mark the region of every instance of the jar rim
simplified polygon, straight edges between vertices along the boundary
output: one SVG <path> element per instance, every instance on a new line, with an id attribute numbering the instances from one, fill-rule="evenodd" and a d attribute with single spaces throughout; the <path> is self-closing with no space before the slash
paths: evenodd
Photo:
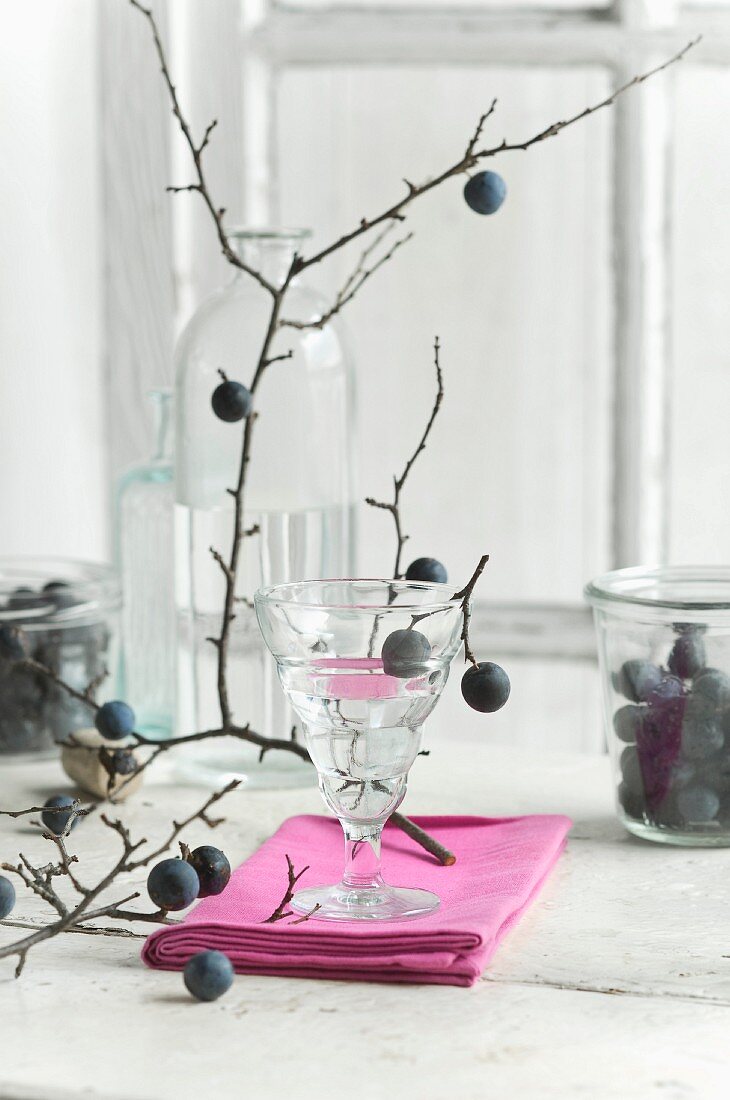
<path id="1" fill-rule="evenodd" d="M 655 565 L 630 567 L 611 571 L 594 578 L 584 587 L 584 596 L 593 607 L 605 610 L 615 610 L 621 606 L 651 609 L 680 611 L 706 618 L 709 612 L 730 612 L 730 566 L 716 565 L 692 565 L 670 566 Z"/>
<path id="2" fill-rule="evenodd" d="M 238 240 L 274 240 L 289 241 L 294 240 L 301 241 L 311 237 L 312 232 L 309 228 L 295 227 L 263 226 L 259 227 L 246 225 L 225 226 L 226 237 Z"/>
<path id="3" fill-rule="evenodd" d="M 121 583 L 116 569 L 110 564 L 67 558 L 19 556 L 0 557 L 0 623 L 21 622 L 25 625 L 43 624 L 50 619 L 60 624 L 76 622 L 92 613 L 118 609 L 121 605 Z M 8 606 L 7 600 L 20 588 L 29 588 L 38 598 L 37 606 Z M 44 587 L 53 581 L 62 582 L 64 594 L 72 598 L 68 605 L 58 604 Z"/>

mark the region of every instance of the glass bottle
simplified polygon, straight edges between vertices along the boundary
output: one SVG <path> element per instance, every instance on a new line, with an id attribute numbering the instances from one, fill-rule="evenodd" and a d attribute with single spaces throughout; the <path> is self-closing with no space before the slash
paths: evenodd
<path id="1" fill-rule="evenodd" d="M 159 389 L 151 392 L 156 426 L 155 451 L 148 461 L 131 467 L 121 478 L 118 485 L 116 523 L 116 555 L 123 591 L 121 683 L 122 695 L 135 709 L 138 730 L 148 736 L 164 739 L 172 734 L 175 693 L 176 628 L 174 602 L 174 488 L 172 402 L 171 389 Z"/>
<path id="2" fill-rule="evenodd" d="M 354 516 L 352 481 L 353 420 L 351 371 L 336 327 L 330 323 L 317 330 L 280 326 L 270 350 L 271 357 L 292 351 L 292 357 L 270 365 L 255 398 L 257 415 L 244 500 L 246 528 L 258 525 L 259 533 L 244 539 L 238 575 L 236 617 L 232 624 L 228 660 L 228 688 L 235 720 L 269 736 L 290 738 L 294 719 L 258 630 L 252 600 L 258 587 L 295 579 L 349 576 L 353 572 Z M 213 413 L 210 399 L 223 371 L 229 378 L 250 385 L 269 319 L 271 296 L 244 272 L 236 272 L 230 284 L 204 301 L 183 331 L 176 352 L 176 599 L 179 635 L 176 731 L 180 734 L 216 727 L 221 721 L 216 682 L 217 651 L 208 639 L 219 634 L 224 596 L 223 574 L 209 552 L 212 546 L 229 557 L 233 531 L 233 499 L 228 490 L 236 483 L 244 425 L 221 422 Z M 257 786 L 279 786 L 311 781 L 312 769 L 285 752 L 270 752 L 260 762 L 258 750 L 238 741 L 224 739 L 183 747 L 176 755 L 187 774 L 199 779 L 236 775 Z M 301 248 L 306 231 L 241 229 L 230 232 L 230 241 L 244 260 L 274 284 L 283 281 L 295 250 Z M 327 309 L 328 303 L 299 277 L 293 280 L 282 307 L 282 320 L 311 320 Z"/>

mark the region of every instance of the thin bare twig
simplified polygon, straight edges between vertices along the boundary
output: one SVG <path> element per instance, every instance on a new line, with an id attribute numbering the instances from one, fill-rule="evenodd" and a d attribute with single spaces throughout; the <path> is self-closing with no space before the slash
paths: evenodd
<path id="1" fill-rule="evenodd" d="M 388 251 L 369 267 L 365 266 L 366 261 L 391 228 L 389 225 L 362 254 L 356 267 L 338 293 L 332 306 L 314 320 L 304 321 L 285 319 L 280 320 L 280 327 L 288 326 L 301 330 L 322 328 L 351 301 L 367 280 L 395 255 L 398 250 L 412 239 L 414 233 L 409 233 L 395 242 Z"/>
<path id="2" fill-rule="evenodd" d="M 461 600 L 463 613 L 463 624 L 461 637 L 464 644 L 465 660 L 476 667 L 478 663 L 470 645 L 469 636 L 469 631 L 471 615 L 471 597 L 474 589 L 489 559 L 489 555 L 484 554 L 481 558 L 468 583 L 464 588 L 456 592 L 452 598 L 456 600 Z"/>
<path id="3" fill-rule="evenodd" d="M 260 923 L 275 923 L 290 916 L 294 915 L 288 907 L 293 897 L 296 884 L 309 868 L 308 865 L 298 872 L 295 872 L 293 864 L 288 854 L 285 854 L 288 881 L 286 889 L 282 899 L 275 909 L 272 914 Z"/>
<path id="4" fill-rule="evenodd" d="M 418 185 L 406 181 L 406 194 L 379 214 L 370 218 L 362 217 L 356 227 L 310 257 L 300 257 L 296 269 L 297 273 L 320 262 L 333 253 L 377 226 L 395 220 L 404 221 L 404 210 L 413 202 L 449 179 L 467 172 L 478 165 L 482 160 L 510 151 L 524 151 L 541 142 L 558 134 L 568 127 L 613 104 L 619 96 L 678 62 L 700 41 L 700 36 L 690 41 L 678 52 L 662 63 L 628 81 L 601 101 L 564 120 L 553 123 L 524 141 L 510 142 L 505 139 L 498 145 L 481 150 L 477 148 L 485 122 L 494 112 L 496 101 L 492 102 L 488 110 L 482 115 L 462 157 L 436 176 Z"/>
<path id="5" fill-rule="evenodd" d="M 130 0 L 131 4 L 146 18 L 150 26 L 155 47 L 163 76 L 169 95 L 173 112 L 190 152 L 196 172 L 197 182 L 180 187 L 172 187 L 168 189 L 173 192 L 186 191 L 199 193 L 213 221 L 223 255 L 228 262 L 251 276 L 263 289 L 274 295 L 277 289 L 258 271 L 243 261 L 232 248 L 223 226 L 224 209 L 216 206 L 209 191 L 204 173 L 202 158 L 218 120 L 213 120 L 207 127 L 200 142 L 196 143 L 189 124 L 181 110 L 176 88 L 172 80 L 168 64 L 153 12 L 137 0 Z"/>
<path id="6" fill-rule="evenodd" d="M 211 819 L 208 812 L 213 805 L 240 784 L 234 781 L 221 790 L 210 795 L 199 809 L 180 822 L 174 822 L 167 840 L 136 858 L 131 858 L 148 842 L 143 839 L 134 841 L 123 822 L 100 816 L 103 823 L 121 838 L 122 850 L 116 861 L 94 886 L 85 886 L 70 865 L 79 863 L 77 857 L 68 853 L 63 836 L 44 833 L 44 837 L 55 843 L 60 855 L 60 862 L 36 867 L 21 853 L 18 865 L 0 863 L 1 868 L 18 876 L 26 886 L 50 905 L 58 915 L 58 919 L 42 927 L 20 940 L 0 947 L 0 958 L 17 955 L 16 977 L 20 976 L 29 952 L 34 946 L 63 932 L 75 930 L 86 921 L 102 917 L 151 923 L 168 923 L 167 912 L 160 910 L 146 914 L 121 908 L 140 894 L 135 892 L 100 908 L 91 908 L 92 904 L 120 875 L 129 873 L 147 865 L 170 847 L 183 829 L 197 819 L 214 828 L 219 820 Z M 69 907 L 54 888 L 53 879 L 64 877 L 69 879 L 80 898 L 74 907 Z M 24 812 L 13 811 L 14 816 L 22 816 Z"/>
<path id="7" fill-rule="evenodd" d="M 440 366 L 439 355 L 440 346 L 438 336 L 434 342 L 434 362 L 436 374 L 437 390 L 431 413 L 423 433 L 415 450 L 408 460 L 400 477 L 394 477 L 394 494 L 392 502 L 379 501 L 371 497 L 366 497 L 366 503 L 370 506 L 388 511 L 392 515 L 395 527 L 397 545 L 393 579 L 401 579 L 401 559 L 403 547 L 409 536 L 403 533 L 400 509 L 401 492 L 417 458 L 425 448 L 429 436 L 442 403 L 444 392 L 442 371 Z"/>

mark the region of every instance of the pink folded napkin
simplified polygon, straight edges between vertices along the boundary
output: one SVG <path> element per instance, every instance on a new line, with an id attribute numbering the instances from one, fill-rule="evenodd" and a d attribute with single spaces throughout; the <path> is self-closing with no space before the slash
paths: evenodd
<path id="1" fill-rule="evenodd" d="M 214 947 L 228 955 L 238 973 L 392 982 L 473 985 L 491 958 L 498 944 L 536 896 L 563 847 L 571 819 L 556 814 L 497 819 L 478 817 L 422 817 L 414 820 L 458 855 L 456 865 L 444 867 L 391 824 L 383 834 L 384 878 L 394 885 L 430 889 L 441 898 L 441 908 L 423 918 L 400 922 L 329 922 L 313 918 L 297 925 L 290 918 L 271 924 L 261 923 L 279 906 L 287 885 L 286 853 L 297 871 L 310 865 L 297 887 L 337 883 L 343 868 L 343 836 L 337 820 L 308 814 L 287 819 L 250 859 L 237 868 L 223 894 L 201 900 L 180 925 L 161 928 L 148 937 L 141 956 L 150 967 L 181 970 L 191 954 Z"/>

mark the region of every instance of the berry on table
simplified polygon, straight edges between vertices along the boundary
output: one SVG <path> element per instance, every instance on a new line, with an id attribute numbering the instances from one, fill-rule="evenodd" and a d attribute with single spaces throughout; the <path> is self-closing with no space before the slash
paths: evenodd
<path id="1" fill-rule="evenodd" d="M 624 662 L 616 679 L 616 689 L 633 703 L 645 702 L 652 691 L 659 685 L 663 678 L 661 670 L 655 665 L 650 662 L 639 659 L 634 659 Z"/>
<path id="2" fill-rule="evenodd" d="M 0 876 L 0 920 L 5 919 L 10 913 L 14 907 L 16 898 L 16 893 L 13 883 L 6 876 Z"/>
<path id="3" fill-rule="evenodd" d="M 26 656 L 23 634 L 17 627 L 5 624 L 0 627 L 0 658 L 11 661 L 18 661 L 22 659 Z"/>
<path id="4" fill-rule="evenodd" d="M 41 814 L 42 822 L 49 832 L 59 836 L 65 832 L 69 822 L 73 818 L 71 828 L 75 827 L 78 822 L 79 818 L 66 811 L 72 809 L 75 800 L 68 795 L 59 795 L 49 798 L 44 804 L 45 810 Z"/>
<path id="5" fill-rule="evenodd" d="M 464 197 L 469 207 L 474 211 L 482 215 L 490 215 L 496 212 L 501 206 L 506 196 L 507 190 L 505 182 L 499 174 L 493 171 L 486 170 L 477 173 L 468 180 L 464 188 Z"/>
<path id="6" fill-rule="evenodd" d="M 471 708 L 483 713 L 492 713 L 504 706 L 509 698 L 511 687 L 509 677 L 502 667 L 492 662 L 481 662 L 476 666 L 470 666 L 463 675 L 461 683 L 462 696 Z"/>
<path id="7" fill-rule="evenodd" d="M 435 583 L 447 583 L 448 579 L 448 574 L 443 564 L 436 559 L 427 557 L 415 559 L 408 567 L 405 574 L 405 580 Z"/>
<path id="8" fill-rule="evenodd" d="M 211 845 L 204 845 L 194 849 L 188 858 L 189 863 L 195 870 L 199 879 L 199 898 L 219 894 L 224 890 L 230 879 L 231 873 L 230 863 L 222 851 Z"/>
<path id="9" fill-rule="evenodd" d="M 113 700 L 105 703 L 99 707 L 95 717 L 95 726 L 99 733 L 107 740 L 120 740 L 133 732 L 135 725 L 135 714 L 132 708 L 122 700 Z"/>
<path id="10" fill-rule="evenodd" d="M 147 888 L 151 901 L 161 909 L 175 911 L 187 908 L 198 896 L 200 884 L 196 870 L 183 859 L 167 858 L 153 867 L 147 879 Z"/>
<path id="11" fill-rule="evenodd" d="M 383 644 L 381 654 L 384 672 L 388 675 L 403 679 L 414 677 L 423 674 L 426 670 L 425 665 L 431 654 L 431 645 L 425 635 L 414 629 L 397 629 L 387 636 Z"/>
<path id="12" fill-rule="evenodd" d="M 213 411 L 218 418 L 229 423 L 240 421 L 250 414 L 252 406 L 252 396 L 249 390 L 241 383 L 230 380 L 225 380 L 214 390 L 211 400 Z"/>
<path id="13" fill-rule="evenodd" d="M 184 983 L 189 992 L 198 1000 L 209 1002 L 216 1000 L 231 987 L 234 976 L 233 967 L 228 957 L 218 950 L 206 950 L 193 955 L 186 963 L 183 972 Z"/>

